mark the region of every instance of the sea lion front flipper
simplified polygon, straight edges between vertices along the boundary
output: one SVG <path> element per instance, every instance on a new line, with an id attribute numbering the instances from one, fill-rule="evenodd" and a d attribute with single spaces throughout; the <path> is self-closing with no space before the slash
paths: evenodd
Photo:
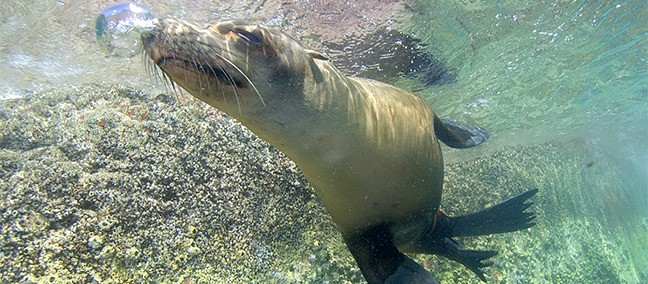
<path id="1" fill-rule="evenodd" d="M 489 135 L 486 130 L 480 127 L 461 124 L 452 120 L 438 118 L 435 114 L 434 119 L 434 129 L 436 137 L 446 145 L 452 148 L 456 148 L 460 149 L 473 147 L 482 143 L 488 139 Z"/>
<path id="2" fill-rule="evenodd" d="M 409 258 L 399 251 L 392 241 L 392 235 L 387 225 L 381 224 L 344 237 L 347 246 L 354 257 L 363 275 L 369 284 L 380 284 L 384 283 L 397 284 L 405 283 L 438 284 L 431 274 L 420 265 Z"/>

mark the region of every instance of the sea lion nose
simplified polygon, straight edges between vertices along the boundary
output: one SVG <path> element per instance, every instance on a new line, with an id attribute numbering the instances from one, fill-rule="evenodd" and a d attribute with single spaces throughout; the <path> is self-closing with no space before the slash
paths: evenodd
<path id="1" fill-rule="evenodd" d="M 153 31 L 149 31 L 141 34 L 141 41 L 143 46 L 145 50 L 150 46 L 156 41 L 157 37 L 156 33 L 152 32 Z"/>

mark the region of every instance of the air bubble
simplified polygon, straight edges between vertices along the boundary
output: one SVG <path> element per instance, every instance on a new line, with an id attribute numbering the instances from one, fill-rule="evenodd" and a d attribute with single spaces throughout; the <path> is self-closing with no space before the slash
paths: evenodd
<path id="1" fill-rule="evenodd" d="M 154 28 L 157 20 L 149 8 L 141 4 L 127 3 L 121 3 L 102 10 L 96 21 L 95 28 L 97 40 L 103 49 L 112 56 L 121 57 L 133 57 L 142 50 L 141 37 L 143 33 L 150 31 Z"/>

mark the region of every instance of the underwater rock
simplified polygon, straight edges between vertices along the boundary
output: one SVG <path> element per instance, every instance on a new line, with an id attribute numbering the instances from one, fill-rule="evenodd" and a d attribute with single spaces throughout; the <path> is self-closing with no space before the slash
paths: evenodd
<path id="1" fill-rule="evenodd" d="M 88 85 L 68 89 L 37 92 L 23 98 L 0 101 L 0 164 L 0 231 L 0 278 L 4 282 L 42 283 L 52 280 L 65 283 L 118 282 L 181 282 L 189 279 L 197 283 L 301 282 L 358 283 L 363 279 L 328 215 L 292 162 L 232 119 L 213 109 L 186 97 L 148 95 L 136 91 L 108 86 Z M 629 253 L 614 235 L 615 220 L 625 220 L 626 214 L 616 206 L 620 200 L 592 189 L 614 189 L 625 177 L 620 169 L 600 159 L 594 167 L 584 166 L 594 158 L 592 153 L 573 143 L 564 145 L 550 144 L 504 148 L 490 155 L 446 166 L 446 193 L 442 207 L 449 213 L 463 213 L 484 207 L 530 187 L 540 188 L 534 211 L 538 212 L 538 225 L 528 231 L 462 240 L 467 247 L 496 249 L 507 258 L 484 271 L 493 282 L 548 282 L 615 283 L 628 278 Z M 454 262 L 432 256 L 420 256 L 416 259 L 435 272 L 441 282 L 479 282 L 470 272 Z M 589 190 L 575 193 L 575 187 Z"/>

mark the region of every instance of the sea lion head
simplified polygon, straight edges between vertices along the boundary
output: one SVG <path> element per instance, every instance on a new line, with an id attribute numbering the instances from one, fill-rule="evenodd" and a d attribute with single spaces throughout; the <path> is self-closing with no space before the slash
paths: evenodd
<path id="1" fill-rule="evenodd" d="M 171 19 L 163 19 L 156 22 L 156 27 L 142 36 L 146 53 L 170 80 L 179 85 L 194 96 L 238 118 L 248 112 L 256 113 L 267 108 L 271 102 L 275 105 L 286 99 L 295 100 L 304 96 L 305 81 L 312 80 L 318 68 L 314 61 L 327 59 L 320 54 L 307 49 L 287 35 L 275 29 L 242 21 L 232 21 L 213 24 L 201 24 Z"/>

